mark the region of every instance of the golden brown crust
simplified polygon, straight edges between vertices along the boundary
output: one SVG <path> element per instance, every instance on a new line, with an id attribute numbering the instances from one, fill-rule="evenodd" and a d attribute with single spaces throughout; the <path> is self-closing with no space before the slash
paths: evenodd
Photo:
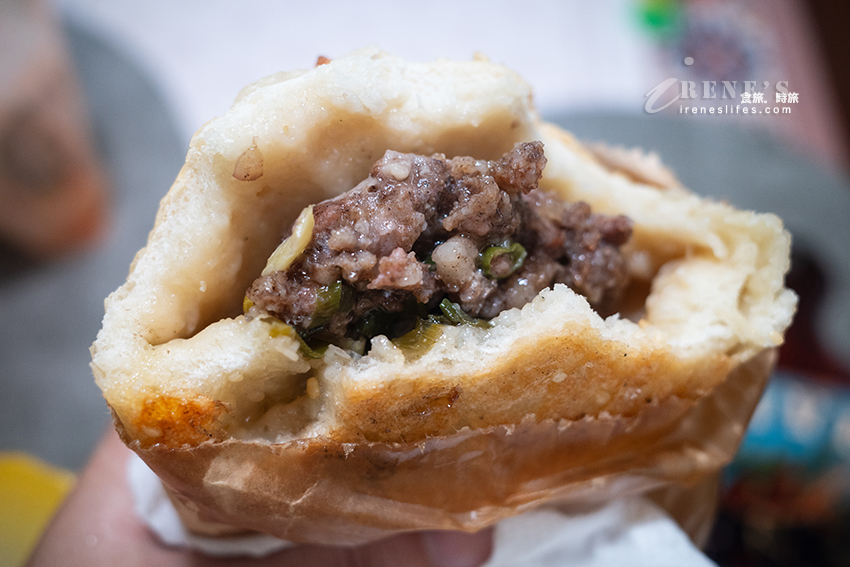
<path id="1" fill-rule="evenodd" d="M 676 397 L 683 400 L 695 400 L 722 381 L 735 363 L 724 355 L 696 360 L 681 359 L 660 345 L 650 348 L 640 348 L 618 341 L 606 340 L 591 330 L 583 329 L 578 333 L 533 337 L 515 344 L 512 350 L 494 358 L 483 370 L 460 367 L 452 374 L 436 376 L 426 368 L 404 378 L 409 389 L 399 395 L 398 384 L 384 383 L 348 388 L 339 406 L 334 437 L 344 442 L 415 442 L 431 437 L 448 435 L 465 427 L 476 429 L 519 422 L 531 413 L 539 420 L 554 419 L 576 420 L 604 413 L 628 417 L 637 415 L 646 407 Z M 420 391 L 414 384 L 426 385 Z"/>
<path id="2" fill-rule="evenodd" d="M 148 396 L 141 405 L 141 409 L 135 416 L 133 427 L 140 432 L 140 446 L 145 448 L 155 443 L 161 443 L 168 447 L 195 446 L 211 440 L 220 441 L 225 438 L 225 432 L 222 428 L 220 420 L 227 410 L 222 402 L 192 393 L 181 395 L 155 393 Z"/>
<path id="3" fill-rule="evenodd" d="M 732 456 L 738 441 L 737 429 L 753 410 L 775 359 L 775 351 L 767 351 L 735 369 L 728 381 L 697 402 L 670 398 L 665 403 L 651 404 L 634 417 L 612 417 L 557 421 L 528 419 L 510 427 L 500 426 L 460 432 L 418 443 L 342 443 L 335 439 L 319 438 L 275 444 L 230 440 L 177 449 L 156 445 L 147 449 L 124 437 L 188 509 L 197 529 L 218 530 L 217 522 L 265 532 L 290 540 L 319 543 L 361 543 L 404 529 L 458 529 L 472 531 L 543 502 L 592 502 L 644 491 L 674 482 L 688 486 L 716 470 Z M 683 448 L 689 452 L 690 459 L 680 459 Z"/>

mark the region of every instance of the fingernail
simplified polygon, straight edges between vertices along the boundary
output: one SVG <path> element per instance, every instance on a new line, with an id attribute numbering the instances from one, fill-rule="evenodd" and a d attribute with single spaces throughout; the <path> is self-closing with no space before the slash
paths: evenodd
<path id="1" fill-rule="evenodd" d="M 487 529 L 476 533 L 471 533 L 444 531 L 433 531 L 422 534 L 423 545 L 434 567 L 479 567 L 490 557 L 492 546 L 492 530 Z"/>

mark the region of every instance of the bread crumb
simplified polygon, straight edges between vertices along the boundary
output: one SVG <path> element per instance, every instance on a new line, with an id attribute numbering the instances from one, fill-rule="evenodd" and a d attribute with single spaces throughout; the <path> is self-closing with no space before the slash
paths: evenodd
<path id="1" fill-rule="evenodd" d="M 309 398 L 314 399 L 318 398 L 320 393 L 319 384 L 317 379 L 315 376 L 309 378 L 306 383 L 306 392 Z"/>

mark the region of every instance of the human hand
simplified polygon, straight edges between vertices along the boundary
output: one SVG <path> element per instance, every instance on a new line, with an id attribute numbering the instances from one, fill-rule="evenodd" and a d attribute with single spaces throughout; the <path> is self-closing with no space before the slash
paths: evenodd
<path id="1" fill-rule="evenodd" d="M 169 547 L 162 545 L 134 513 L 132 496 L 126 478 L 127 461 L 132 452 L 124 446 L 114 431 L 110 430 L 101 442 L 78 482 L 47 530 L 27 566 L 36 567 L 59 565 L 95 567 L 106 566 L 220 567 L 311 566 L 336 567 L 378 567 L 403 565 L 407 567 L 475 567 L 486 561 L 491 549 L 491 531 L 487 530 L 474 534 L 455 532 L 427 532 L 402 534 L 356 548 L 341 548 L 311 545 L 297 546 L 260 559 L 236 558 L 212 558 L 194 551 Z"/>

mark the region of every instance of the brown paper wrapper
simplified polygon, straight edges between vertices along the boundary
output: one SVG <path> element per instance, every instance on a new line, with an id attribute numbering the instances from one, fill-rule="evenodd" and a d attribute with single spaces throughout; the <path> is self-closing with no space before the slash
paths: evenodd
<path id="1" fill-rule="evenodd" d="M 574 421 L 537 421 L 531 415 L 517 425 L 462 430 L 451 436 L 433 438 L 417 443 L 376 443 L 346 444 L 322 437 L 279 444 L 230 440 L 177 449 L 154 446 L 143 450 L 136 441 L 128 443 L 163 481 L 187 526 L 198 533 L 221 536 L 254 530 L 292 541 L 326 544 L 360 544 L 399 532 L 425 529 L 478 530 L 509 516 L 549 503 L 567 507 L 595 505 L 621 497 L 650 492 L 697 541 L 706 534 L 714 511 L 715 473 L 733 457 L 775 362 L 775 349 L 766 350 L 734 369 L 723 383 L 696 402 L 673 398 L 650 405 L 635 417 L 602 416 Z"/>

